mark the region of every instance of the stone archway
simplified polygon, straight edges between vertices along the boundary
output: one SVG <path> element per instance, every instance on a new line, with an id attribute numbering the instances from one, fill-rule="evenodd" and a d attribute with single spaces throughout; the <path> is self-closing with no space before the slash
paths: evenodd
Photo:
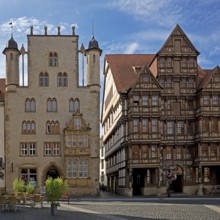
<path id="1" fill-rule="evenodd" d="M 50 162 L 52 163 L 48 164 L 48 166 L 44 168 L 42 176 L 42 185 L 44 185 L 47 178 L 52 177 L 52 178 L 63 177 L 63 173 L 59 166 L 57 164 Z"/>

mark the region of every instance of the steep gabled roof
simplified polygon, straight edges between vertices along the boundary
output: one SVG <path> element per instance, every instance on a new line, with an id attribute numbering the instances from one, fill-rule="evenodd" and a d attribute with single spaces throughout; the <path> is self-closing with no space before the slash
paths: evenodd
<path id="1" fill-rule="evenodd" d="M 112 54 L 110 55 L 106 55 L 106 62 L 108 63 L 112 73 L 114 80 L 118 93 L 126 93 L 137 79 L 139 77 L 139 73 L 136 72 L 134 68 L 136 67 L 141 68 L 145 65 L 149 65 L 154 56 L 154 54 Z"/>
<path id="2" fill-rule="evenodd" d="M 177 36 L 183 36 L 184 38 L 187 42 L 187 43 L 192 49 L 193 50 L 195 51 L 198 56 L 200 53 L 194 46 L 190 40 L 180 26 L 177 24 L 171 33 L 168 37 L 167 39 L 161 48 L 158 52 L 157 54 L 159 54 L 164 48 L 172 38 L 172 37 Z"/>
<path id="3" fill-rule="evenodd" d="M 0 79 L 0 102 L 4 102 L 5 98 L 5 79 L 1 78 L 3 79 Z"/>
<path id="4" fill-rule="evenodd" d="M 198 84 L 197 88 L 198 90 L 206 87 L 206 86 L 210 81 L 211 77 L 212 79 L 213 74 L 217 73 L 215 72 L 219 70 L 219 67 L 218 66 L 213 69 L 201 69 L 201 67 L 198 67 L 198 74 L 197 81 L 198 79 Z"/>

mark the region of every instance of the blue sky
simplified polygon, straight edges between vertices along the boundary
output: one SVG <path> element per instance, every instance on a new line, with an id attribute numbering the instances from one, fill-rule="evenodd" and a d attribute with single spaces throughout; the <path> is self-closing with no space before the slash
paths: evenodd
<path id="1" fill-rule="evenodd" d="M 213 68 L 220 63 L 220 0 L 18 0 L 0 0 L 0 49 L 2 52 L 10 36 L 11 30 L 8 22 L 13 22 L 13 35 L 20 48 L 22 43 L 26 48 L 27 42 L 26 34 L 30 34 L 30 26 L 34 26 L 34 34 L 43 34 L 44 30 L 44 26 L 48 26 L 48 34 L 53 34 L 57 33 L 57 26 L 61 26 L 61 34 L 71 34 L 71 26 L 76 25 L 76 34 L 79 35 L 79 47 L 83 42 L 86 48 L 92 36 L 92 25 L 94 22 L 94 29 L 95 37 L 98 41 L 100 47 L 103 51 L 101 63 L 101 76 L 103 71 L 103 59 L 106 54 L 133 53 L 156 53 L 162 46 L 166 39 L 177 23 L 180 25 L 200 53 L 199 58 L 199 63 L 202 68 Z M 3 53 L 0 57 L 0 78 L 5 77 L 5 59 Z"/>

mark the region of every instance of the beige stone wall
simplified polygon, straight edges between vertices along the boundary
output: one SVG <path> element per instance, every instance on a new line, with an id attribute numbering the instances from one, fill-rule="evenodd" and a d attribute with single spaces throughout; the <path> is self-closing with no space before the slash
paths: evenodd
<path id="1" fill-rule="evenodd" d="M 87 190 L 83 189 L 83 184 L 77 184 L 82 186 L 82 192 L 88 192 L 92 184 L 94 189 L 98 185 L 99 171 L 99 92 L 91 92 L 93 88 L 87 87 L 78 87 L 78 37 L 74 35 L 66 36 L 48 36 L 28 35 L 28 80 L 29 82 L 27 87 L 18 87 L 16 93 L 7 93 L 6 96 L 5 108 L 7 120 L 6 123 L 6 144 L 7 170 L 6 185 L 7 191 L 11 191 L 13 179 L 19 177 L 19 171 L 21 167 L 33 168 L 37 168 L 37 184 L 39 187 L 43 185 L 45 180 L 45 169 L 54 164 L 59 170 L 62 175 L 66 176 L 66 169 L 64 161 L 63 150 L 60 156 L 44 157 L 44 142 L 61 142 L 62 151 L 64 147 L 64 141 L 63 130 L 68 122 L 71 118 L 72 114 L 69 110 L 69 98 L 78 98 L 80 101 L 80 112 L 91 127 L 90 148 L 91 153 L 90 157 L 89 178 L 85 181 L 90 181 L 87 185 Z M 19 146 L 20 142 L 37 142 L 37 156 L 31 157 L 20 157 L 20 151 Z M 22 125 L 23 120 L 34 120 L 36 124 L 36 135 L 25 135 L 21 133 Z M 56 135 L 50 135 L 46 134 L 46 122 L 49 120 L 55 120 L 60 122 L 60 134 Z M 60 72 L 66 72 L 68 75 L 68 87 L 57 87 L 57 74 Z M 25 112 L 25 102 L 26 98 L 34 98 L 36 101 L 36 112 Z M 47 72 L 49 75 L 49 87 L 40 87 L 38 86 L 40 72 Z M 48 67 L 48 60 L 49 52 L 57 52 L 58 56 L 58 67 Z M 57 98 L 57 112 L 47 112 L 47 98 Z M 80 194 L 80 186 L 79 191 Z"/>
<path id="2" fill-rule="evenodd" d="M 0 129 L 0 157 L 3 158 L 3 162 L 5 162 L 5 158 L 4 143 L 4 105 L 1 101 L 0 103 L 0 126 L 1 124 Z M 0 189 L 4 189 L 5 185 L 5 176 L 4 179 L 0 179 Z M 0 170 L 4 173 L 6 172 L 4 170 Z"/>

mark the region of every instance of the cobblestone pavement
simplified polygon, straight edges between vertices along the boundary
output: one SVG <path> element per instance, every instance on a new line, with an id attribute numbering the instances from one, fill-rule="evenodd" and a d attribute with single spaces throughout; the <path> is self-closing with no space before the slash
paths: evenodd
<path id="1" fill-rule="evenodd" d="M 131 198 L 114 197 L 110 198 L 80 198 L 71 200 L 69 204 L 62 202 L 55 216 L 51 216 L 49 204 L 44 201 L 44 208 L 40 208 L 39 206 L 33 207 L 19 207 L 17 212 L 13 211 L 7 212 L 0 212 L 0 220 L 39 220 L 62 219 L 92 220 L 144 220 L 156 219 L 167 220 L 220 220 L 220 198 Z"/>

